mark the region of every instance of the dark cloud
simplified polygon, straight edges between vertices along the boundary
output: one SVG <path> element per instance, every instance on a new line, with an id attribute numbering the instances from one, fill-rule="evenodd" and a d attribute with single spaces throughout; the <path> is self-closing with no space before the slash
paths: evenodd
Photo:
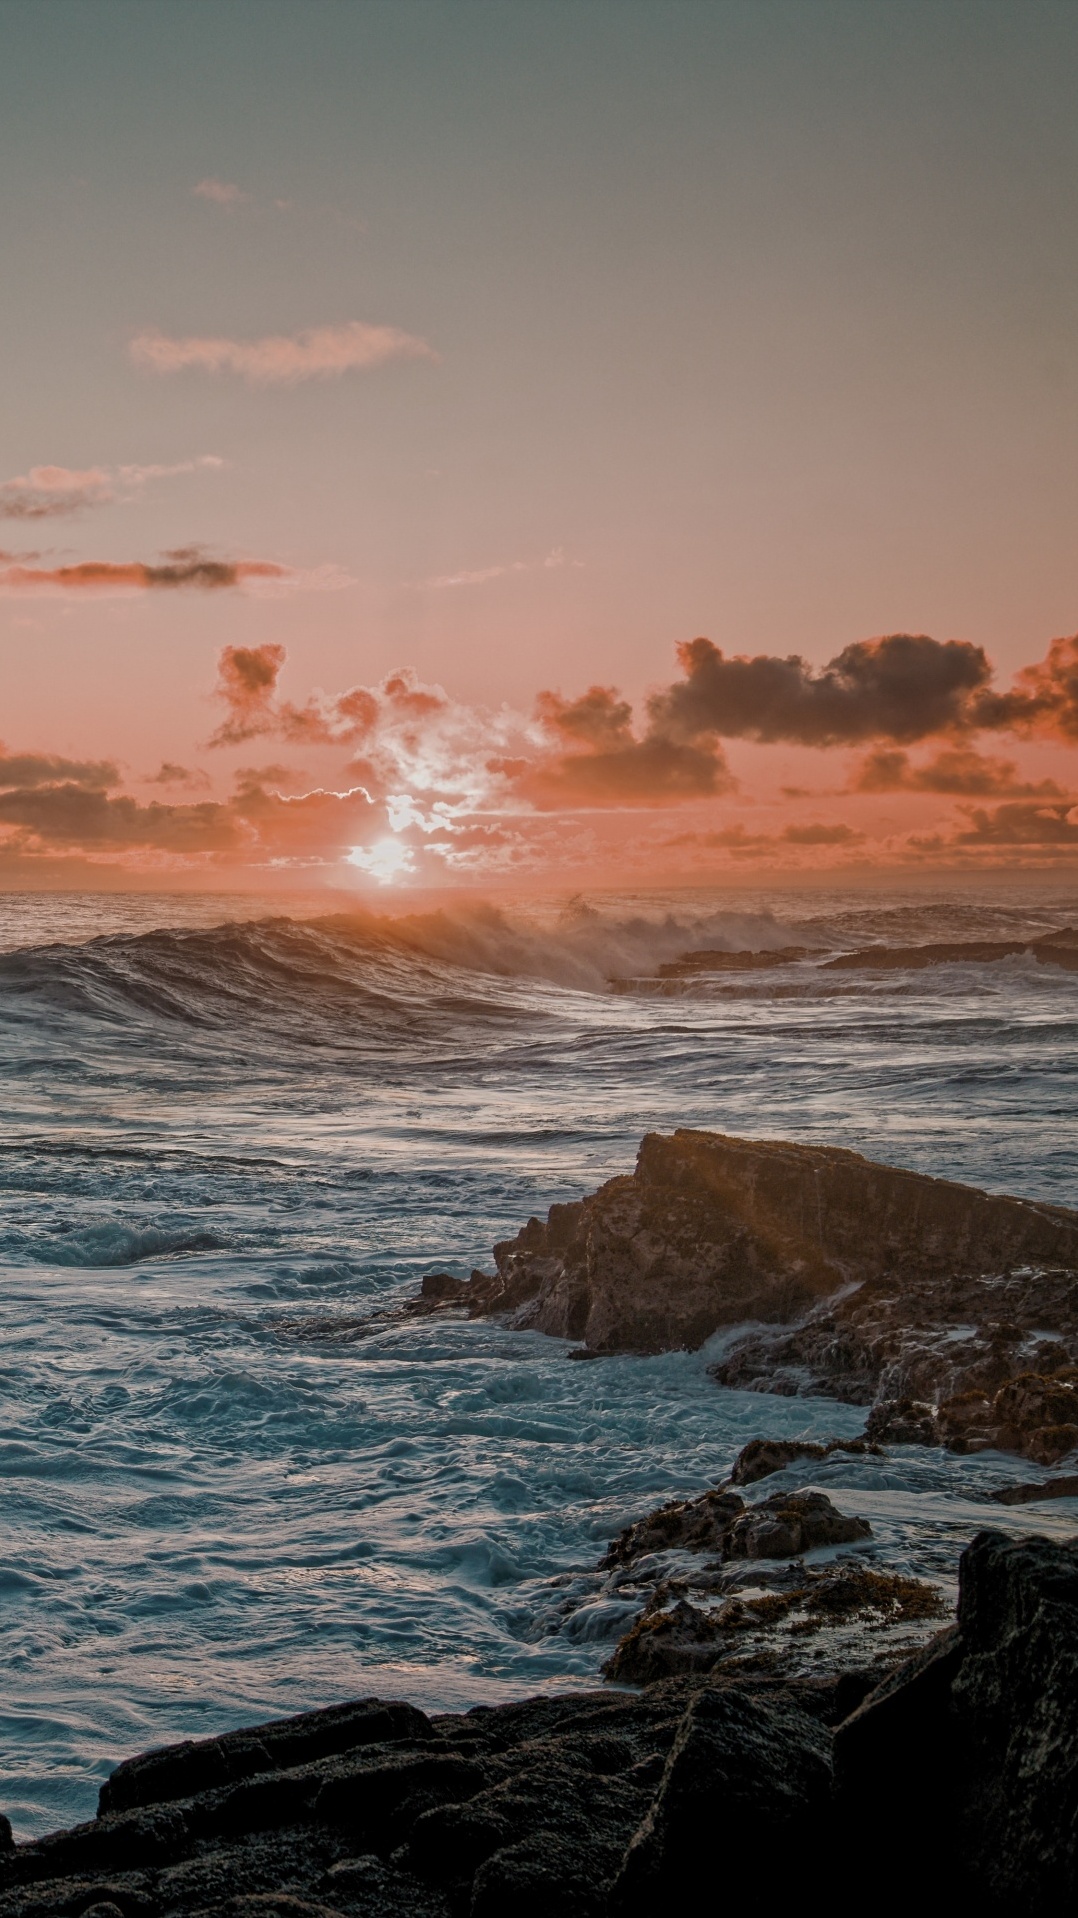
<path id="1" fill-rule="evenodd" d="M 309 699 L 303 708 L 277 698 L 278 680 L 287 655 L 284 647 L 275 643 L 251 648 L 226 646 L 219 655 L 217 684 L 214 695 L 227 707 L 227 716 L 209 740 L 210 747 L 239 745 L 255 737 L 272 735 L 300 744 L 349 746 L 365 738 L 377 723 L 384 706 L 377 694 L 364 687 L 354 687 L 337 696 Z M 387 703 L 420 718 L 446 702 L 417 687 L 410 674 L 392 674 L 380 690 Z"/>
<path id="2" fill-rule="evenodd" d="M 511 772 L 519 792 L 542 810 L 560 807 L 648 807 L 710 797 L 732 790 L 734 782 L 716 741 L 676 740 L 654 726 L 639 741 L 631 731 L 632 708 L 614 688 L 594 686 L 573 702 L 549 691 L 539 694 L 536 713 L 545 729 L 563 750 L 536 759 L 515 762 Z"/>
<path id="3" fill-rule="evenodd" d="M 0 792 L 0 821 L 18 828 L 18 850 L 49 846 L 85 850 L 107 848 L 154 848 L 178 853 L 239 851 L 242 841 L 232 808 L 212 801 L 187 806 L 152 802 L 146 806 L 132 798 L 67 782 L 31 789 Z"/>
<path id="4" fill-rule="evenodd" d="M 987 690 L 973 703 L 973 723 L 986 730 L 1002 730 L 1056 737 L 1072 743 L 1078 740 L 1078 634 L 1053 640 L 1044 660 L 1020 670 L 1010 691 L 1001 695 Z"/>
<path id="5" fill-rule="evenodd" d="M 106 789 L 120 783 L 121 773 L 116 765 L 109 761 L 78 761 L 47 754 L 9 754 L 0 745 L 0 788 L 33 789 L 62 782 L 80 788 Z"/>
<path id="6" fill-rule="evenodd" d="M 211 855 L 229 862 L 241 859 L 250 863 L 339 859 L 385 820 L 365 789 L 353 786 L 340 793 L 321 789 L 288 797 L 272 788 L 273 775 L 295 778 L 286 768 L 249 768 L 237 778 L 236 790 L 230 800 L 189 803 L 144 802 L 108 790 L 120 779 L 116 768 L 107 763 L 85 765 L 42 755 L 0 755 L 0 824 L 13 829 L 0 842 L 3 855 L 138 850 L 182 856 Z M 171 781 L 186 769 L 166 766 Z"/>
<path id="7" fill-rule="evenodd" d="M 929 761 L 916 766 L 900 748 L 881 748 L 871 753 L 854 769 L 849 790 L 861 793 L 879 793 L 901 791 L 973 796 L 1063 797 L 1061 789 L 1052 781 L 1031 782 L 1022 780 L 1013 761 L 982 755 L 970 747 L 961 745 L 943 749 Z"/>
<path id="8" fill-rule="evenodd" d="M 804 825 L 790 825 L 785 828 L 781 836 L 784 842 L 797 845 L 814 846 L 849 845 L 863 842 L 865 835 L 842 823 L 811 822 Z"/>
<path id="9" fill-rule="evenodd" d="M 842 823 L 810 822 L 803 825 L 790 824 L 779 833 L 750 832 L 739 822 L 725 828 L 678 835 L 664 842 L 671 847 L 694 846 L 726 853 L 735 860 L 782 858 L 790 847 L 824 848 L 851 847 L 864 843 L 865 835 Z"/>
<path id="10" fill-rule="evenodd" d="M 954 835 L 953 843 L 960 846 L 1017 847 L 1078 847 L 1078 804 L 1065 800 L 1054 804 L 1015 801 L 1002 804 L 991 810 L 979 809 L 968 812 L 969 826 Z"/>
<path id="11" fill-rule="evenodd" d="M 823 747 L 877 738 L 909 743 L 964 723 L 971 694 L 987 685 L 992 671 L 983 649 L 963 641 L 940 642 L 923 635 L 895 635 L 850 645 L 817 673 L 800 655 L 727 658 L 710 640 L 700 637 L 677 648 L 685 678 L 652 697 L 647 703 L 652 729 L 670 738 L 695 739 L 704 734 Z"/>
<path id="12" fill-rule="evenodd" d="M 227 645 L 219 655 L 215 696 L 225 704 L 228 716 L 217 729 L 208 743 L 212 746 L 234 745 L 273 731 L 278 723 L 274 697 L 278 678 L 286 656 L 285 648 L 277 643 L 251 648 Z"/>

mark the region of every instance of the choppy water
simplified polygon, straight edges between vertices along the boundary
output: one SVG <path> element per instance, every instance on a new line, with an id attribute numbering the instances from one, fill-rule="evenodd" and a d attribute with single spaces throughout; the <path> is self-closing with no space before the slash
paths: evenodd
<path id="1" fill-rule="evenodd" d="M 612 992 L 693 946 L 855 945 L 1034 934 L 1078 920 L 1078 897 L 1009 898 L 644 897 L 390 918 L 227 918 L 228 901 L 8 898 L 0 903 L 0 1470 L 4 1485 L 0 1620 L 6 1667 L 0 1719 L 0 1802 L 23 1835 L 91 1814 L 102 1775 L 132 1749 L 374 1690 L 449 1706 L 593 1680 L 627 1611 L 591 1597 L 586 1575 L 614 1530 L 661 1498 L 712 1483 L 749 1436 L 858 1432 L 858 1409 L 719 1391 L 705 1376 L 709 1352 L 570 1366 L 559 1342 L 485 1326 L 377 1319 L 432 1267 L 466 1273 L 529 1215 L 630 1167 L 642 1132 L 682 1124 L 840 1143 L 916 1168 L 1078 1204 L 1078 977 L 1020 956 L 998 964 L 867 975 L 819 972 L 813 964 Z M 819 1478 L 844 1507 L 867 1513 L 887 1561 L 945 1577 L 978 1524 L 1070 1531 L 1072 1503 L 1031 1514 L 984 1505 L 985 1488 L 1024 1470 L 991 1454 L 968 1462 L 912 1450 L 884 1463 L 832 1460 Z"/>

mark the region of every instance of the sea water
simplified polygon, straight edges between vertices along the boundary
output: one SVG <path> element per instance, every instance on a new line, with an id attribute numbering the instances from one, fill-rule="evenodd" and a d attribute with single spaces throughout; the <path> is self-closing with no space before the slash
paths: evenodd
<path id="1" fill-rule="evenodd" d="M 563 1342 L 490 1324 L 399 1317 L 425 1271 L 490 1269 L 490 1247 L 533 1215 L 631 1168 L 642 1133 L 682 1125 L 845 1145 L 899 1165 L 1063 1203 L 1078 1204 L 1078 976 L 1021 954 L 997 963 L 867 973 L 821 970 L 825 956 L 868 943 L 1030 937 L 1078 920 L 1078 897 L 1045 887 L 1008 895 L 642 894 L 425 911 L 327 912 L 326 901 L 10 895 L 0 902 L 0 1472 L 2 1476 L 0 1802 L 22 1837 L 93 1814 L 99 1783 L 119 1758 L 145 1747 L 373 1692 L 446 1708 L 593 1683 L 634 1608 L 599 1589 L 594 1567 L 611 1535 L 659 1501 L 714 1484 L 749 1437 L 856 1435 L 864 1408 L 720 1390 L 706 1371 L 722 1340 L 701 1351 L 571 1365 Z M 873 1553 L 951 1588 L 960 1547 L 984 1524 L 1070 1533 L 1078 1507 L 999 1508 L 987 1492 L 1030 1471 L 1013 1460 L 898 1447 L 887 1460 L 829 1460 L 812 1480 L 873 1524 Z M 809 945 L 815 956 L 763 972 L 658 980 L 658 967 L 692 948 L 774 948 Z"/>

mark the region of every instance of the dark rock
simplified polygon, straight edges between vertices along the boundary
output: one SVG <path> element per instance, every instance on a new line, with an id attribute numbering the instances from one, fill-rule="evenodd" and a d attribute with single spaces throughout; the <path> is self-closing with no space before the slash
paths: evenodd
<path id="1" fill-rule="evenodd" d="M 892 1444 L 939 1444 L 940 1440 L 935 1405 L 907 1398 L 880 1400 L 872 1407 L 866 1422 L 866 1437 L 872 1440 L 883 1440 Z"/>
<path id="2" fill-rule="evenodd" d="M 1078 1497 L 1078 1475 L 1054 1477 L 1041 1483 L 1022 1483 L 998 1488 L 989 1495 L 993 1500 L 1005 1505 L 1016 1505 L 1064 1497 Z"/>
<path id="3" fill-rule="evenodd" d="M 950 1395 L 935 1405 L 908 1399 L 880 1401 L 871 1409 L 865 1435 L 893 1443 L 939 1444 L 961 1454 L 991 1449 L 1013 1452 L 1045 1465 L 1054 1463 L 1078 1447 L 1078 1393 L 1075 1368 L 1068 1366 L 1054 1377 L 1022 1371 L 993 1394 L 975 1390 Z"/>
<path id="4" fill-rule="evenodd" d="M 871 1527 L 865 1519 L 839 1513 L 828 1498 L 820 1492 L 777 1493 L 743 1513 L 732 1525 L 725 1546 L 726 1556 L 748 1558 L 788 1558 L 820 1547 L 851 1543 L 871 1537 Z"/>
<path id="5" fill-rule="evenodd" d="M 614 1179 L 584 1200 L 556 1207 L 495 1248 L 496 1274 L 474 1273 L 468 1283 L 430 1274 L 417 1312 L 462 1302 L 471 1316 L 502 1314 L 513 1324 L 584 1342 L 570 1356 L 697 1346 L 721 1326 L 752 1318 L 765 1328 L 739 1339 L 712 1370 L 721 1385 L 789 1395 L 825 1395 L 856 1404 L 887 1403 L 887 1421 L 868 1432 L 869 1443 L 889 1432 L 896 1442 L 938 1442 L 962 1451 L 998 1446 L 1050 1464 L 1078 1445 L 1078 1211 L 1028 1202 L 881 1165 L 839 1149 L 680 1131 L 643 1139 L 633 1176 Z M 1072 951 L 1062 936 L 1052 950 Z"/>
<path id="6" fill-rule="evenodd" d="M 906 1871 L 917 1874 L 924 1892 L 924 1860 L 932 1859 L 933 1890 L 943 1898 L 954 1891 L 953 1773 L 960 1760 L 954 1733 L 950 1690 L 963 1655 L 957 1627 L 952 1626 L 887 1677 L 835 1732 L 834 1756 L 843 1830 L 849 1831 L 855 1868 L 867 1869 L 884 1854 L 900 1883 L 890 1886 L 900 1900 L 913 1891 L 906 1881 Z M 894 1856 L 894 1833 L 906 1831 L 919 1834 L 914 1857 Z"/>
<path id="7" fill-rule="evenodd" d="M 487 1781 L 487 1773 L 475 1759 L 434 1749 L 418 1753 L 381 1753 L 369 1761 L 335 1769 L 320 1787 L 312 1807 L 315 1819 L 340 1829 L 354 1845 L 358 1841 L 376 1851 L 391 1851 L 423 1811 L 439 1803 L 463 1801 L 479 1792 Z"/>
<path id="8" fill-rule="evenodd" d="M 872 1536 L 868 1521 L 840 1514 L 825 1494 L 813 1492 L 779 1493 L 749 1508 L 737 1493 L 719 1489 L 686 1501 L 672 1501 L 626 1528 L 609 1546 L 601 1567 L 624 1565 L 643 1555 L 674 1549 L 701 1552 L 711 1550 L 724 1557 L 778 1558 L 793 1557 L 820 1546 L 850 1543 Z"/>
<path id="9" fill-rule="evenodd" d="M 711 1671 L 728 1652 L 728 1643 L 724 1638 L 720 1615 L 706 1612 L 682 1598 L 668 1608 L 647 1609 L 622 1638 L 604 1669 L 604 1675 L 613 1682 L 647 1685 L 663 1678 Z"/>
<path id="10" fill-rule="evenodd" d="M 959 1272 L 999 1272 L 1022 1261 L 1078 1264 L 1078 1213 L 990 1195 L 973 1188 L 872 1163 L 846 1150 L 678 1131 L 671 1137 L 650 1134 L 643 1140 L 633 1176 L 612 1180 L 587 1200 L 552 1209 L 546 1224 L 532 1218 L 515 1239 L 495 1247 L 497 1279 L 472 1281 L 469 1311 L 513 1313 L 514 1322 L 585 1342 L 591 1350 L 657 1350 L 698 1345 L 717 1328 L 749 1317 L 782 1324 L 850 1282 L 941 1279 Z"/>
<path id="11" fill-rule="evenodd" d="M 1078 1892 L 1078 1726 L 1073 1704 L 1078 1694 L 1078 1544 L 1059 1545 L 1044 1539 L 1015 1541 L 984 1532 L 962 1556 L 958 1616 L 964 1653 L 952 1686 L 952 1710 L 961 1753 L 959 1838 L 968 1872 L 998 1909 L 1031 1914 L 1072 1906 Z"/>
<path id="12" fill-rule="evenodd" d="M 1021 952 L 1031 952 L 1040 962 L 1074 969 L 1078 964 L 1078 929 L 1067 927 L 1037 939 L 931 943 L 910 947 L 873 946 L 840 955 L 825 962 L 821 970 L 871 970 L 922 969 L 946 963 L 994 963 Z"/>
<path id="13" fill-rule="evenodd" d="M 732 1687 L 700 1694 L 688 1708 L 668 1758 L 655 1801 L 631 1843 L 610 1900 L 610 1910 L 620 1918 L 640 1918 L 697 1899 L 702 1885 L 713 1883 L 717 1860 L 721 1860 L 722 1900 L 756 1907 L 766 1886 L 766 1908 L 777 1909 L 786 1899 L 801 1901 L 805 1886 L 805 1861 L 818 1845 L 820 1825 L 829 1812 L 832 1780 L 830 1741 L 824 1728 L 794 1705 L 766 1702 Z"/>
<path id="14" fill-rule="evenodd" d="M 894 1861 L 893 1891 L 898 1900 L 924 1890 L 918 1857 L 892 1851 L 895 1830 L 917 1830 L 920 1854 L 936 1860 L 936 1884 L 941 1900 L 957 1897 L 1001 1918 L 1018 1918 L 1073 1906 L 1078 1890 L 1078 1726 L 1073 1701 L 1078 1692 L 1078 1543 L 1060 1544 L 1037 1538 L 1014 1541 L 989 1531 L 977 1537 L 961 1558 L 958 1625 L 919 1659 L 897 1672 L 837 1731 L 835 1744 L 840 1815 L 858 1835 L 862 1861 L 867 1865 L 884 1843 Z"/>
<path id="15" fill-rule="evenodd" d="M 676 1548 L 723 1551 L 735 1521 L 745 1512 L 745 1502 L 737 1493 L 715 1489 L 693 1499 L 669 1502 L 628 1527 L 612 1542 L 600 1564 L 604 1568 L 627 1563 L 644 1554 Z"/>
<path id="16" fill-rule="evenodd" d="M 544 1832 L 493 1854 L 476 1873 L 470 1908 L 471 1918 L 550 1918 L 554 1910 L 566 1918 L 602 1918 L 606 1910 L 608 1885 L 620 1862 L 620 1850 L 599 1845 L 573 1846 L 551 1832 Z"/>
<path id="17" fill-rule="evenodd" d="M 907 947 L 872 946 L 845 953 L 824 962 L 821 970 L 870 970 L 923 969 L 947 963 L 992 963 L 1030 949 L 1032 941 L 1019 939 L 1006 941 L 943 942 Z"/>
<path id="18" fill-rule="evenodd" d="M 818 1461 L 837 1453 L 859 1456 L 869 1455 L 884 1456 L 881 1447 L 865 1440 L 840 1441 L 836 1439 L 825 1444 L 801 1440 L 786 1441 L 782 1440 L 757 1439 L 747 1442 L 738 1455 L 730 1472 L 730 1484 L 747 1485 L 785 1469 L 790 1464 L 802 1459 Z"/>
<path id="19" fill-rule="evenodd" d="M 404 1702 L 364 1699 L 206 1740 L 187 1742 L 139 1756 L 118 1766 L 101 1787 L 98 1815 L 185 1798 L 214 1787 L 350 1751 L 367 1744 L 399 1739 L 423 1739 L 432 1736 L 429 1719 L 415 1707 Z"/>
<path id="20" fill-rule="evenodd" d="M 0 1918 L 334 1918 L 524 1918 L 541 1913 L 600 1918 L 680 1910 L 693 1892 L 768 1911 L 804 1902 L 818 1879 L 840 1912 L 868 1901 L 883 1913 L 975 1909 L 987 1918 L 1029 1918 L 1074 1907 L 1078 1876 L 1078 1545 L 982 1533 L 962 1557 L 958 1624 L 868 1692 L 872 1673 L 862 1663 L 824 1678 L 753 1674 L 750 1660 L 651 1683 L 642 1691 L 548 1696 L 422 1720 L 421 1735 L 337 1748 L 350 1712 L 354 1726 L 382 1708 L 399 1729 L 401 1709 L 368 1701 L 238 1736 L 229 1751 L 247 1775 L 222 1779 L 221 1740 L 175 1748 L 124 1768 L 125 1790 L 169 1793 L 2 1854 Z M 650 1618 L 651 1638 L 678 1627 L 689 1649 L 737 1642 L 736 1611 L 768 1606 L 795 1633 L 836 1630 L 865 1614 L 927 1616 L 932 1590 L 854 1559 L 811 1569 L 795 1565 L 705 1612 L 673 1601 Z M 176 1782 L 218 1781 L 175 1798 Z M 266 1770 L 249 1771 L 256 1749 Z"/>
<path id="21" fill-rule="evenodd" d="M 675 979 L 695 976 L 704 972 L 740 972 L 772 969 L 799 961 L 807 956 L 811 949 L 801 946 L 790 946 L 781 948 L 756 951 L 744 950 L 729 952 L 713 949 L 702 949 L 686 952 L 677 959 L 660 965 L 656 976 L 661 979 Z"/>
<path id="22" fill-rule="evenodd" d="M 663 1678 L 704 1673 L 739 1676 L 749 1669 L 774 1672 L 777 1681 L 797 1683 L 809 1638 L 835 1628 L 853 1635 L 844 1648 L 846 1657 L 864 1656 L 875 1665 L 875 1675 L 864 1676 L 862 1696 L 879 1681 L 880 1667 L 902 1659 L 946 1611 L 938 1590 L 929 1583 L 846 1559 L 819 1571 L 798 1564 L 769 1590 L 712 1594 L 719 1599 L 705 1609 L 685 1595 L 686 1580 L 659 1586 L 649 1604 L 620 1641 L 603 1671 L 611 1681 L 649 1685 Z M 848 1710 L 861 1700 L 851 1697 Z"/>

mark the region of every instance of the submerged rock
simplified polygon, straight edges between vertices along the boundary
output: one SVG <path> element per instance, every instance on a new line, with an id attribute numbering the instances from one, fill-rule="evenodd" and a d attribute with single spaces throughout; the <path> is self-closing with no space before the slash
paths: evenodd
<path id="1" fill-rule="evenodd" d="M 1004 1486 L 996 1489 L 988 1495 L 996 1502 L 1007 1505 L 1017 1505 L 1064 1497 L 1078 1497 L 1078 1475 L 1068 1475 L 1049 1479 L 1040 1483 L 1023 1483 Z"/>
<path id="2" fill-rule="evenodd" d="M 803 1460 L 820 1461 L 837 1453 L 855 1456 L 886 1456 L 881 1446 L 867 1440 L 834 1440 L 824 1443 L 802 1440 L 783 1440 L 755 1439 L 747 1443 L 738 1455 L 731 1470 L 729 1483 L 737 1485 L 748 1485 L 786 1469 L 792 1463 Z"/>

